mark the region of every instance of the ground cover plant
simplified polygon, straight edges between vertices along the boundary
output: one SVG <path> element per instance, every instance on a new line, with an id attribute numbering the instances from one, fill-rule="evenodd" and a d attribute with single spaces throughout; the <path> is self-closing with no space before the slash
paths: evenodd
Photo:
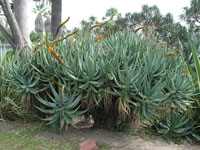
<path id="1" fill-rule="evenodd" d="M 65 37 L 51 42 L 50 38 L 46 35 L 46 43 L 35 48 L 33 52 L 28 53 L 21 57 L 17 54 L 6 67 L 7 72 L 0 73 L 6 86 L 1 86 L 1 90 L 12 88 L 11 96 L 8 92 L 0 92 L 7 94 L 0 99 L 2 108 L 3 101 L 10 102 L 7 106 L 14 107 L 16 112 L 23 108 L 35 112 L 46 123 L 51 125 L 56 124 L 60 130 L 71 125 L 75 127 L 73 119 L 83 115 L 86 119 L 92 117 L 94 121 L 93 128 L 102 128 L 111 130 L 120 128 L 124 125 L 128 128 L 141 118 L 151 122 L 159 134 L 172 138 L 185 137 L 199 141 L 199 127 L 193 119 L 189 112 L 196 101 L 195 97 L 196 93 L 195 84 L 193 83 L 190 75 L 184 75 L 188 72 L 188 68 L 181 56 L 179 52 L 167 51 L 167 47 L 137 32 L 150 25 L 142 26 L 134 31 L 130 30 L 114 32 L 109 28 L 107 32 L 94 38 L 91 32 L 97 27 L 101 27 L 108 22 L 95 25 L 86 31 L 80 31 L 76 30 Z M 67 20 L 59 26 L 58 30 L 64 24 Z M 0 112 L 3 118 L 4 113 Z M 20 103 L 19 107 L 16 103 Z"/>

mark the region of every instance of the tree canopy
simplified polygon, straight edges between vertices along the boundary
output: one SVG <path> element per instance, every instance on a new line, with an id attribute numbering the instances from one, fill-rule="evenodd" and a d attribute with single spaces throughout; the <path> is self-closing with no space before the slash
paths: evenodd
<path id="1" fill-rule="evenodd" d="M 178 45 L 180 40 L 182 41 L 186 41 L 188 36 L 187 28 L 179 23 L 180 22 L 175 22 L 173 18 L 173 15 L 169 13 L 163 16 L 160 12 L 159 8 L 158 7 L 154 5 L 154 6 L 143 5 L 142 10 L 141 12 L 135 12 L 131 13 L 131 12 L 126 13 L 124 17 L 119 13 L 117 9 L 113 8 L 108 9 L 105 15 L 102 19 L 102 21 L 110 20 L 108 19 L 112 17 L 112 16 L 116 16 L 112 23 L 113 27 L 112 28 L 112 32 L 119 31 L 119 30 L 124 31 L 128 29 L 130 29 L 133 31 L 139 27 L 143 25 L 149 25 L 149 28 L 145 29 L 146 34 L 150 33 L 150 32 L 154 34 L 159 39 L 164 41 L 173 47 Z M 81 26 L 83 30 L 84 30 L 99 22 L 94 16 L 91 16 L 88 21 L 84 20 L 81 21 Z M 94 34 L 98 35 L 107 30 L 109 25 L 112 25 L 108 23 L 101 29 L 96 28 L 94 32 Z"/>
<path id="2" fill-rule="evenodd" d="M 183 20 L 189 25 L 190 31 L 199 31 L 200 23 L 200 0 L 191 0 L 190 6 L 188 7 L 184 7 L 184 13 L 180 16 L 182 20 Z"/>

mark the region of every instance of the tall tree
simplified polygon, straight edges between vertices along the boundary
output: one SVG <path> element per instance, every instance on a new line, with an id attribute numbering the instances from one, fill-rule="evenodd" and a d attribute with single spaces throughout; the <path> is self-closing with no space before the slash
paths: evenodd
<path id="1" fill-rule="evenodd" d="M 21 32 L 25 41 L 26 46 L 31 45 L 30 42 L 29 32 L 28 19 L 29 18 L 28 15 L 28 4 L 29 0 L 14 0 L 13 3 L 14 8 L 13 6 L 13 8 L 15 16 L 17 22 Z"/>
<path id="2" fill-rule="evenodd" d="M 50 16 L 51 12 L 49 8 L 50 8 L 51 1 L 47 0 L 33 0 L 36 1 L 36 6 L 37 7 L 33 8 L 33 12 L 37 14 L 37 16 L 35 22 L 35 31 L 38 32 L 43 33 L 43 32 L 45 28 L 45 32 L 51 32 L 51 21 Z M 43 21 L 45 18 L 45 22 Z"/>
<path id="3" fill-rule="evenodd" d="M 49 4 L 48 2 L 51 2 L 51 32 L 53 36 L 54 39 L 55 37 L 55 36 L 57 28 L 61 22 L 62 18 L 62 0 L 33 0 L 39 2 L 41 3 L 41 1 L 43 5 L 45 2 Z"/>
<path id="4" fill-rule="evenodd" d="M 184 7 L 184 13 L 179 17 L 183 20 L 189 25 L 191 31 L 196 31 L 194 30 L 199 31 L 200 29 L 200 0 L 191 0 L 190 6 L 188 7 Z"/>
<path id="5" fill-rule="evenodd" d="M 146 33 L 144 34 L 146 35 L 153 36 L 157 39 L 161 40 L 167 43 L 168 43 L 169 47 L 177 47 L 179 44 L 179 40 L 183 41 L 187 41 L 188 33 L 186 27 L 181 25 L 180 23 L 176 23 L 173 18 L 172 14 L 169 13 L 164 16 L 160 13 L 160 11 L 158 7 L 154 5 L 154 6 L 143 5 L 142 10 L 141 12 L 127 13 L 126 13 L 124 18 L 115 8 L 112 8 L 108 9 L 105 15 L 106 16 L 102 18 L 103 21 L 107 20 L 112 16 L 116 16 L 111 23 L 111 21 L 105 25 L 99 28 L 94 28 L 96 29 L 92 31 L 96 36 L 106 32 L 111 24 L 114 24 L 113 25 L 111 31 L 112 32 L 121 31 L 129 29 L 133 31 L 134 31 L 139 27 L 143 25 L 150 25 L 149 27 L 144 30 L 141 31 Z M 87 28 L 91 26 L 91 23 L 94 23 L 90 18 L 89 21 L 82 20 L 81 24 L 81 28 L 85 30 Z M 99 21 L 95 20 L 96 24 Z"/>
<path id="6" fill-rule="evenodd" d="M 149 28 L 145 29 L 146 33 L 150 33 L 149 30 L 160 39 L 166 42 L 171 46 L 177 46 L 179 42 L 179 40 L 184 41 L 188 40 L 187 39 L 187 31 L 186 27 L 181 25 L 180 23 L 176 23 L 173 18 L 173 15 L 169 13 L 164 16 L 161 14 L 159 9 L 157 6 L 153 6 L 143 5 L 142 10 L 141 12 L 127 13 L 125 16 L 125 17 L 118 16 L 116 21 L 115 22 L 115 30 L 119 30 L 119 29 L 123 30 L 130 29 L 134 30 L 140 26 L 142 25 L 146 25 L 151 23 L 151 25 Z"/>
<path id="7" fill-rule="evenodd" d="M 10 28 L 9 31 L 1 22 L 0 25 L 0 30 L 2 33 L 6 38 L 9 42 L 15 51 L 16 49 L 20 50 L 25 47 L 25 41 L 24 39 L 18 23 L 17 22 L 17 21 L 13 12 L 12 11 L 8 0 L 0 0 L 0 5 L 2 8 L 4 14 L 6 18 Z"/>
<path id="8" fill-rule="evenodd" d="M 62 19 L 62 0 L 52 0 L 51 13 L 51 31 L 53 35 L 54 39 L 55 37 L 55 36 L 57 28 L 59 25 Z"/>

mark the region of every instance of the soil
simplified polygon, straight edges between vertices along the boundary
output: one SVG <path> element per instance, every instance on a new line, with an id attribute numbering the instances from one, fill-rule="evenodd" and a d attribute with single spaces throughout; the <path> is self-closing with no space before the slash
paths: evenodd
<path id="1" fill-rule="evenodd" d="M 80 143 L 87 140 L 95 140 L 100 143 L 102 143 L 108 146 L 110 150 L 200 150 L 200 146 L 195 145 L 191 145 L 188 143 L 179 145 L 171 142 L 169 143 L 165 141 L 165 140 L 158 137 L 148 137 L 142 138 L 139 136 L 126 135 L 126 134 L 119 132 L 113 132 L 105 130 L 99 129 L 85 128 L 89 126 L 87 125 L 81 124 L 83 125 L 79 125 L 80 129 L 75 129 L 70 127 L 67 131 L 62 131 L 62 133 L 54 133 L 47 129 L 43 131 L 28 133 L 27 137 L 28 136 L 39 138 L 45 138 L 45 140 L 54 141 L 60 143 L 64 143 L 72 141 L 77 141 Z M 34 126 L 38 125 L 37 123 L 25 124 L 17 122 L 7 122 L 6 124 L 1 121 L 0 122 L 0 134 L 3 133 L 9 133 L 18 134 L 20 130 L 20 129 L 24 128 L 28 126 Z M 1 146 L 1 141 L 0 143 L 0 148 Z"/>

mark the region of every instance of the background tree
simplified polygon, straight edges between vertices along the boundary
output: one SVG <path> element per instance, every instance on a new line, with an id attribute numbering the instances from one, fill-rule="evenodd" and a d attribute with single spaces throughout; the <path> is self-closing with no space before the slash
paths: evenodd
<path id="1" fill-rule="evenodd" d="M 106 17 L 110 17 L 114 16 L 118 14 L 118 10 L 115 8 L 111 8 L 107 10 L 105 16 Z"/>
<path id="2" fill-rule="evenodd" d="M 61 22 L 62 20 L 62 0 L 52 0 L 51 13 L 51 31 L 54 38 L 55 38 L 55 35 L 57 28 Z"/>
<path id="3" fill-rule="evenodd" d="M 124 31 L 128 29 L 132 30 L 133 32 L 139 27 L 143 25 L 151 24 L 148 28 L 142 31 L 143 33 L 144 31 L 146 36 L 148 34 L 152 34 L 157 37 L 156 38 L 165 42 L 170 46 L 168 47 L 176 47 L 179 45 L 179 41 L 186 41 L 188 36 L 187 37 L 188 33 L 186 27 L 181 25 L 180 23 L 176 23 L 173 18 L 173 15 L 169 13 L 164 16 L 161 14 L 159 9 L 157 6 L 153 6 L 143 5 L 142 10 L 141 12 L 127 13 L 126 13 L 124 18 L 120 13 L 118 13 L 117 9 L 113 8 L 108 9 L 105 15 L 106 16 L 102 18 L 102 22 L 109 19 L 110 17 L 116 15 L 115 19 L 113 19 L 113 23 L 112 32 L 120 31 L 118 30 Z M 110 24 L 108 22 L 108 24 L 102 27 L 98 28 L 97 28 L 93 31 L 95 35 L 99 35 L 107 30 Z M 85 29 L 91 27 L 91 24 L 95 24 L 99 21 L 92 22 L 91 20 L 87 21 L 83 20 L 81 23 L 82 27 L 85 31 Z M 103 31 L 102 30 L 103 27 Z"/>
<path id="4" fill-rule="evenodd" d="M 28 6 L 29 0 L 13 0 L 13 11 L 17 22 L 21 32 L 25 41 L 25 45 L 28 46 L 32 45 L 31 44 L 29 34 L 28 19 L 29 18 L 28 13 Z"/>
<path id="5" fill-rule="evenodd" d="M 50 5 L 51 5 L 51 0 L 32 0 L 35 1 L 37 5 L 42 5 L 46 7 Z"/>
<path id="6" fill-rule="evenodd" d="M 47 6 L 51 5 L 51 26 L 50 24 L 51 28 L 51 32 L 54 38 L 55 38 L 55 35 L 57 28 L 61 22 L 62 20 L 62 0 L 35 0 L 33 1 L 40 2 L 39 4 L 41 4 L 45 6 Z M 47 18 L 48 20 L 47 24 L 48 24 L 49 27 L 49 19 Z M 48 28 L 47 31 L 49 31 Z M 44 5 L 45 4 L 47 5 Z"/>
<path id="7" fill-rule="evenodd" d="M 191 0 L 190 6 L 188 7 L 184 7 L 184 13 L 179 17 L 183 20 L 188 24 L 190 29 L 188 30 L 193 31 L 199 31 L 200 27 L 199 29 L 200 25 L 200 0 Z"/>
<path id="8" fill-rule="evenodd" d="M 45 27 L 45 32 L 48 32 L 46 31 L 51 32 L 50 29 L 51 31 L 51 28 L 49 24 L 49 23 L 51 24 L 50 14 L 51 14 L 49 7 L 50 6 L 50 2 L 43 0 L 44 1 L 40 1 L 36 3 L 36 7 L 32 9 L 34 10 L 33 11 L 36 15 L 37 13 L 37 16 L 35 22 L 35 31 L 37 32 L 41 32 L 41 34 L 44 30 L 44 25 Z M 45 22 L 43 21 L 45 18 Z"/>
<path id="9" fill-rule="evenodd" d="M 164 16 L 160 13 L 160 11 L 158 7 L 154 5 L 154 6 L 143 5 L 142 10 L 141 12 L 129 13 L 126 14 L 125 17 L 118 16 L 116 22 L 115 20 L 116 29 L 119 29 L 123 30 L 130 29 L 134 30 L 140 26 L 142 25 L 146 25 L 150 23 L 151 23 L 151 26 L 145 30 L 148 34 L 149 30 L 160 39 L 166 42 L 170 45 L 173 46 L 177 46 L 179 40 L 187 41 L 187 30 L 185 26 L 183 26 L 179 23 L 174 22 L 173 15 L 169 13 Z"/>
<path id="10" fill-rule="evenodd" d="M 8 0 L 0 0 L 0 5 L 2 8 L 4 14 L 7 20 L 8 26 L 9 24 L 9 29 L 7 28 L 0 22 L 0 30 L 2 33 L 6 38 L 11 45 L 14 50 L 16 50 L 18 47 L 18 50 L 20 50 L 26 46 L 30 43 L 25 42 L 28 40 L 24 38 L 21 30 L 20 29 L 19 25 L 16 18 L 15 17 L 14 13 L 12 11 Z M 24 7 L 23 3 L 18 3 L 22 5 L 23 6 L 18 6 L 19 9 L 23 11 L 27 10 L 22 8 L 23 7 Z M 27 0 L 23 0 L 21 1 L 25 1 Z M 26 13 L 28 12 L 23 12 Z M 23 9 L 20 9 L 21 8 Z"/>

